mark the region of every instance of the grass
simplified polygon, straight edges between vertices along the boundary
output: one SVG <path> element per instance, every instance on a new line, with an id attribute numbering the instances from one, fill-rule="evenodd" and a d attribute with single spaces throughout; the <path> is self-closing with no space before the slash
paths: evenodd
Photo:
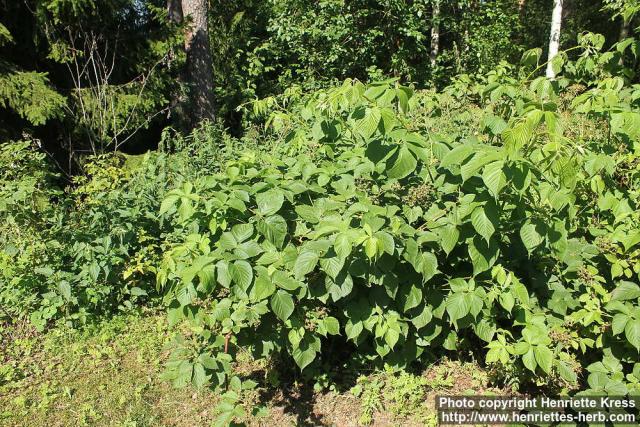
<path id="1" fill-rule="evenodd" d="M 0 426 L 115 426 L 132 427 L 155 426 L 208 426 L 215 422 L 218 394 L 210 390 L 176 389 L 159 378 L 167 353 L 165 349 L 172 336 L 163 314 L 147 313 L 143 315 L 121 315 L 79 331 L 59 326 L 45 334 L 37 334 L 25 326 L 0 327 Z M 247 398 L 265 405 L 264 416 L 243 420 L 250 425 L 388 425 L 437 425 L 434 405 L 436 393 L 454 394 L 487 392 L 488 375 L 475 364 L 443 360 L 419 375 L 387 371 L 361 376 L 350 392 L 314 392 L 312 387 L 296 384 L 274 388 L 268 385 L 271 374 L 267 364 L 254 362 L 243 357 L 241 370 L 247 373 L 253 371 L 265 379 L 257 392 Z"/>

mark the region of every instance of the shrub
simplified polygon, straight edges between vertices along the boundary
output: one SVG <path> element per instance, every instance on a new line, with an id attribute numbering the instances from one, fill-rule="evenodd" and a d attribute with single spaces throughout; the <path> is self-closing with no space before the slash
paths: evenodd
<path id="1" fill-rule="evenodd" d="M 248 151 L 217 173 L 188 182 L 166 194 L 159 213 L 185 234 L 184 240 L 167 251 L 156 278 L 166 292 L 171 323 L 186 321 L 190 330 L 170 360 L 166 376 L 177 384 L 225 386 L 237 397 L 243 385 L 230 366 L 239 347 L 250 349 L 257 358 L 280 352 L 291 359 L 307 376 L 315 377 L 336 358 L 399 367 L 448 351 L 470 351 L 491 365 L 521 368 L 523 383 L 582 385 L 581 389 L 618 394 L 637 392 L 640 343 L 638 260 L 640 233 L 636 204 L 638 185 L 636 87 L 629 87 L 623 78 L 612 74 L 568 102 L 561 102 L 572 84 L 570 76 L 556 81 L 529 77 L 537 67 L 538 51 L 526 53 L 519 78 L 513 67 L 502 66 L 484 78 L 458 83 L 459 92 L 478 103 L 480 118 L 469 117 L 467 122 L 478 126 L 443 136 L 425 131 L 437 117 L 437 94 L 417 94 L 392 80 L 368 85 L 348 80 L 339 88 L 317 92 L 271 115 L 288 144 L 302 147 L 287 154 L 262 155 L 260 164 Z M 579 132 L 591 122 L 608 130 L 591 135 Z M 233 418 L 236 408 L 231 403 L 223 416 Z"/>
<path id="2" fill-rule="evenodd" d="M 0 146 L 0 217 L 3 223 L 0 233 L 0 301 L 5 316 L 16 317 L 28 314 L 32 323 L 41 330 L 51 321 L 62 318 L 73 323 L 84 323 L 92 317 L 130 309 L 159 296 L 153 284 L 156 266 L 166 245 L 177 239 L 156 216 L 168 188 L 216 169 L 221 159 L 233 157 L 233 147 L 241 142 L 228 137 L 218 125 L 206 124 L 187 138 L 167 131 L 163 150 L 134 157 L 116 153 L 85 158 L 83 174 L 76 176 L 66 189 L 61 189 L 61 181 L 44 155 L 37 152 L 30 142 L 14 142 Z"/>

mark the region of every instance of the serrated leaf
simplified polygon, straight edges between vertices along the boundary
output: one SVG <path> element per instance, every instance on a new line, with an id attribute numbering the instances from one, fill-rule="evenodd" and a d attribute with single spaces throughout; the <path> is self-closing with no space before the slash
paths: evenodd
<path id="1" fill-rule="evenodd" d="M 430 252 L 422 253 L 421 266 L 421 272 L 423 276 L 423 280 L 425 283 L 431 279 L 438 271 L 438 262 L 436 256 Z"/>
<path id="2" fill-rule="evenodd" d="M 335 279 L 338 275 L 344 266 L 345 262 L 344 258 L 339 257 L 335 257 L 325 258 L 320 259 L 320 264 L 323 271 L 332 278 Z"/>
<path id="3" fill-rule="evenodd" d="M 482 319 L 473 326 L 474 331 L 479 338 L 488 343 L 492 341 L 496 331 L 496 324 L 486 319 Z"/>
<path id="4" fill-rule="evenodd" d="M 294 349 L 292 353 L 294 360 L 300 369 L 303 370 L 307 366 L 314 360 L 316 355 L 316 351 L 312 348 L 307 348 L 306 350 L 302 350 L 298 347 L 299 348 Z"/>
<path id="5" fill-rule="evenodd" d="M 272 215 L 258 221 L 257 224 L 258 231 L 270 242 L 278 248 L 282 248 L 287 234 L 288 228 L 285 219 L 279 215 Z"/>
<path id="6" fill-rule="evenodd" d="M 411 320 L 414 325 L 416 329 L 420 329 L 426 326 L 432 320 L 433 316 L 432 306 L 425 305 L 421 313 L 417 316 Z"/>
<path id="7" fill-rule="evenodd" d="M 562 361 L 556 361 L 556 367 L 561 378 L 570 383 L 573 384 L 577 383 L 577 377 L 576 373 L 572 370 L 568 364 Z"/>
<path id="8" fill-rule="evenodd" d="M 253 270 L 251 266 L 248 262 L 244 261 L 236 261 L 230 267 L 230 274 L 233 282 L 246 292 L 251 284 L 253 277 Z"/>
<path id="9" fill-rule="evenodd" d="M 445 306 L 451 322 L 455 324 L 457 320 L 462 318 L 469 314 L 470 308 L 469 302 L 465 292 L 457 292 L 449 295 L 446 302 Z"/>
<path id="10" fill-rule="evenodd" d="M 273 189 L 256 195 L 256 202 L 258 206 L 258 213 L 263 216 L 267 216 L 272 215 L 279 211 L 283 204 L 284 200 L 284 195 L 281 190 Z"/>
<path id="11" fill-rule="evenodd" d="M 332 335 L 339 335 L 340 331 L 340 326 L 339 322 L 336 318 L 329 316 L 323 319 L 324 326 L 328 333 Z"/>
<path id="12" fill-rule="evenodd" d="M 456 147 L 451 150 L 443 157 L 441 161 L 440 166 L 444 168 L 448 168 L 453 165 L 460 165 L 466 159 L 474 153 L 474 149 L 471 145 L 463 144 Z"/>
<path id="13" fill-rule="evenodd" d="M 342 258 L 347 258 L 351 254 L 352 248 L 352 243 L 350 238 L 347 233 L 340 233 L 335 237 L 334 249 L 337 255 Z"/>
<path id="14" fill-rule="evenodd" d="M 538 232 L 539 225 L 528 221 L 520 228 L 520 236 L 523 243 L 530 255 L 544 240 L 544 238 L 542 234 Z"/>
<path id="15" fill-rule="evenodd" d="M 307 274 L 313 271 L 318 263 L 319 259 L 318 253 L 311 251 L 302 251 L 296 259 L 293 270 L 294 274 L 297 279 L 302 279 Z"/>
<path id="16" fill-rule="evenodd" d="M 271 298 L 270 303 L 271 307 L 278 318 L 285 321 L 290 317 L 294 310 L 294 302 L 292 296 L 288 293 L 282 290 L 278 290 Z"/>
<path id="17" fill-rule="evenodd" d="M 65 301 L 69 302 L 71 299 L 71 287 L 68 281 L 64 280 L 62 280 L 57 283 L 57 287 L 58 291 Z"/>
<path id="18" fill-rule="evenodd" d="M 483 181 L 489 192 L 493 197 L 497 199 L 501 190 L 503 189 L 506 184 L 506 176 L 503 170 L 504 165 L 504 161 L 495 161 L 485 166 L 483 171 L 482 176 Z"/>
<path id="19" fill-rule="evenodd" d="M 193 366 L 193 376 L 192 381 L 193 385 L 197 388 L 201 388 L 207 384 L 209 380 L 210 376 L 206 374 L 205 367 L 199 363 L 195 363 Z"/>
<path id="20" fill-rule="evenodd" d="M 176 202 L 181 198 L 177 195 L 169 195 L 162 201 L 159 213 L 159 215 L 162 215 L 166 213 L 175 206 Z"/>
<path id="21" fill-rule="evenodd" d="M 553 353 L 550 349 L 545 346 L 539 345 L 533 347 L 535 359 L 537 363 L 546 374 L 550 373 L 552 368 L 553 362 Z"/>
<path id="22" fill-rule="evenodd" d="M 406 312 L 419 305 L 422 301 L 422 290 L 418 287 L 414 285 L 411 285 L 406 295 L 406 298 L 404 302 L 403 311 Z"/>
<path id="23" fill-rule="evenodd" d="M 490 238 L 495 232 L 495 228 L 492 220 L 497 216 L 488 210 L 492 209 L 492 204 L 487 204 L 485 205 L 476 207 L 471 215 L 471 221 L 474 228 L 484 239 L 488 242 Z"/>
<path id="24" fill-rule="evenodd" d="M 625 336 L 631 345 L 634 346 L 640 353 L 640 319 L 635 319 L 628 321 L 625 327 Z"/>
<path id="25" fill-rule="evenodd" d="M 254 229 L 252 224 L 237 224 L 232 227 L 231 233 L 237 242 L 241 243 L 250 238 L 253 234 Z"/>
<path id="26" fill-rule="evenodd" d="M 629 319 L 629 315 L 622 313 L 617 313 L 613 318 L 611 323 L 612 331 L 613 336 L 618 335 L 624 332 L 626 325 Z"/>
<path id="27" fill-rule="evenodd" d="M 387 163 L 387 176 L 391 178 L 400 179 L 405 177 L 414 171 L 417 165 L 417 160 L 407 147 L 406 145 L 401 145 L 392 156 Z"/>
<path id="28" fill-rule="evenodd" d="M 392 328 L 388 328 L 386 332 L 385 331 L 384 339 L 387 345 L 392 349 L 394 348 L 398 341 L 400 335 L 398 331 Z"/>
<path id="29" fill-rule="evenodd" d="M 474 276 L 491 268 L 497 259 L 499 252 L 499 246 L 492 238 L 487 246 L 486 241 L 477 236 L 471 240 L 468 245 L 468 251 L 473 267 Z"/>
<path id="30" fill-rule="evenodd" d="M 224 287 L 229 289 L 232 279 L 229 269 L 229 264 L 225 261 L 219 261 L 216 265 L 217 279 L 218 283 Z"/>
<path id="31" fill-rule="evenodd" d="M 444 226 L 439 229 L 439 233 L 441 240 L 441 246 L 447 255 L 451 252 L 456 245 L 458 241 L 460 233 L 456 225 L 449 224 Z"/>
<path id="32" fill-rule="evenodd" d="M 620 281 L 612 292 L 611 295 L 611 301 L 619 301 L 632 300 L 636 299 L 640 297 L 640 286 L 632 282 L 626 281 Z"/>
<path id="33" fill-rule="evenodd" d="M 531 371 L 535 373 L 535 372 L 537 365 L 533 348 L 529 348 L 529 349 L 526 353 L 522 355 L 522 360 L 525 367 Z"/>
<path id="34" fill-rule="evenodd" d="M 356 128 L 360 135 L 367 140 L 374 134 L 377 129 L 381 119 L 381 113 L 379 107 L 373 107 L 371 108 L 367 108 L 364 112 L 364 117 L 356 121 Z"/>
<path id="35" fill-rule="evenodd" d="M 273 273 L 272 279 L 273 283 L 279 287 L 286 290 L 293 291 L 297 290 L 304 285 L 301 281 L 292 278 L 286 273 L 279 270 Z"/>
<path id="36" fill-rule="evenodd" d="M 250 294 L 250 298 L 254 301 L 259 301 L 267 298 L 275 292 L 276 288 L 275 284 L 267 277 L 263 275 L 259 275 L 256 279 L 253 287 Z"/>

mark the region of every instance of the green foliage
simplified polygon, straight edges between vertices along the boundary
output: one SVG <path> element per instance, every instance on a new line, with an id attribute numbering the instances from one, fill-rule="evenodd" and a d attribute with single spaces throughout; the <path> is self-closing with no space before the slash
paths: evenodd
<path id="1" fill-rule="evenodd" d="M 166 138 L 171 140 L 171 146 L 162 151 L 138 156 L 128 156 L 120 154 L 98 156 L 87 160 L 83 175 L 79 176 L 65 189 L 44 154 L 39 153 L 33 143 L 21 142 L 0 145 L 0 217 L 3 225 L 0 229 L 0 300 L 2 317 L 12 318 L 27 315 L 38 330 L 61 317 L 77 326 L 96 316 L 134 308 L 142 303 L 151 303 L 158 295 L 152 283 L 156 266 L 166 245 L 179 238 L 168 233 L 164 224 L 155 216 L 168 189 L 188 179 L 194 179 L 207 170 L 215 170 L 221 159 L 230 158 L 239 142 L 231 139 L 215 126 L 208 125 L 187 138 L 167 132 Z"/>
<path id="2" fill-rule="evenodd" d="M 338 342 L 366 361 L 400 367 L 444 351 L 473 351 L 489 365 L 521 367 L 522 382 L 544 384 L 550 376 L 569 386 L 580 381 L 578 367 L 611 358 L 620 364 L 623 378 L 599 371 L 588 383 L 596 391 L 613 381 L 619 395 L 636 390 L 635 365 L 640 344 L 638 324 L 638 194 L 637 156 L 640 140 L 635 130 L 635 88 L 615 74 L 573 96 L 571 74 L 556 81 L 530 77 L 530 55 L 526 56 L 518 77 L 514 67 L 503 65 L 479 79 L 456 84 L 457 94 L 479 100 L 481 118 L 467 134 L 441 135 L 424 131 L 442 113 L 429 104 L 430 97 L 390 80 L 368 85 L 348 79 L 342 86 L 308 95 L 283 109 L 273 102 L 268 122 L 282 142 L 273 155 L 246 155 L 213 174 L 186 183 L 167 194 L 159 214 L 186 237 L 166 252 L 156 279 L 165 292 L 172 323 L 186 322 L 197 343 L 175 353 L 167 374 L 181 386 L 188 383 L 226 387 L 234 376 L 230 361 L 239 348 L 251 350 L 257 358 L 280 352 L 311 376 L 332 360 L 331 346 Z M 593 76 L 601 71 L 585 69 L 584 59 L 564 64 L 569 73 Z M 584 132 L 596 125 L 608 131 Z"/>
<path id="3" fill-rule="evenodd" d="M 48 78 L 45 73 L 29 72 L 14 72 L 16 73 L 0 74 L 0 106 L 14 110 L 19 115 L 34 125 L 41 125 L 51 118 L 61 117 L 66 101 L 64 97 L 50 88 Z"/>
<path id="4" fill-rule="evenodd" d="M 21 117 L 34 125 L 42 125 L 49 119 L 61 116 L 66 102 L 64 97 L 51 88 L 47 73 L 21 71 L 14 65 L 0 58 L 0 107 L 12 109 Z M 8 29 L 0 23 L 0 47 L 16 43 Z"/>

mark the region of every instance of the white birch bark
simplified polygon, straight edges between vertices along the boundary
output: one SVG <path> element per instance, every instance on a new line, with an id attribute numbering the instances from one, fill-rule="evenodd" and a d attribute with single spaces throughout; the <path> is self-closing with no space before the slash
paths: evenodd
<path id="1" fill-rule="evenodd" d="M 558 54 L 562 20 L 563 0 L 554 0 L 554 6 L 552 15 L 552 19 L 550 35 L 549 47 L 548 62 L 546 72 L 546 76 L 553 79 L 557 76 L 553 68 L 552 63 L 553 58 Z"/>
<path id="2" fill-rule="evenodd" d="M 432 22 L 433 20 L 431 31 L 431 42 L 430 61 L 432 70 L 435 68 L 439 51 L 440 29 L 440 0 L 433 0 L 432 11 Z"/>

